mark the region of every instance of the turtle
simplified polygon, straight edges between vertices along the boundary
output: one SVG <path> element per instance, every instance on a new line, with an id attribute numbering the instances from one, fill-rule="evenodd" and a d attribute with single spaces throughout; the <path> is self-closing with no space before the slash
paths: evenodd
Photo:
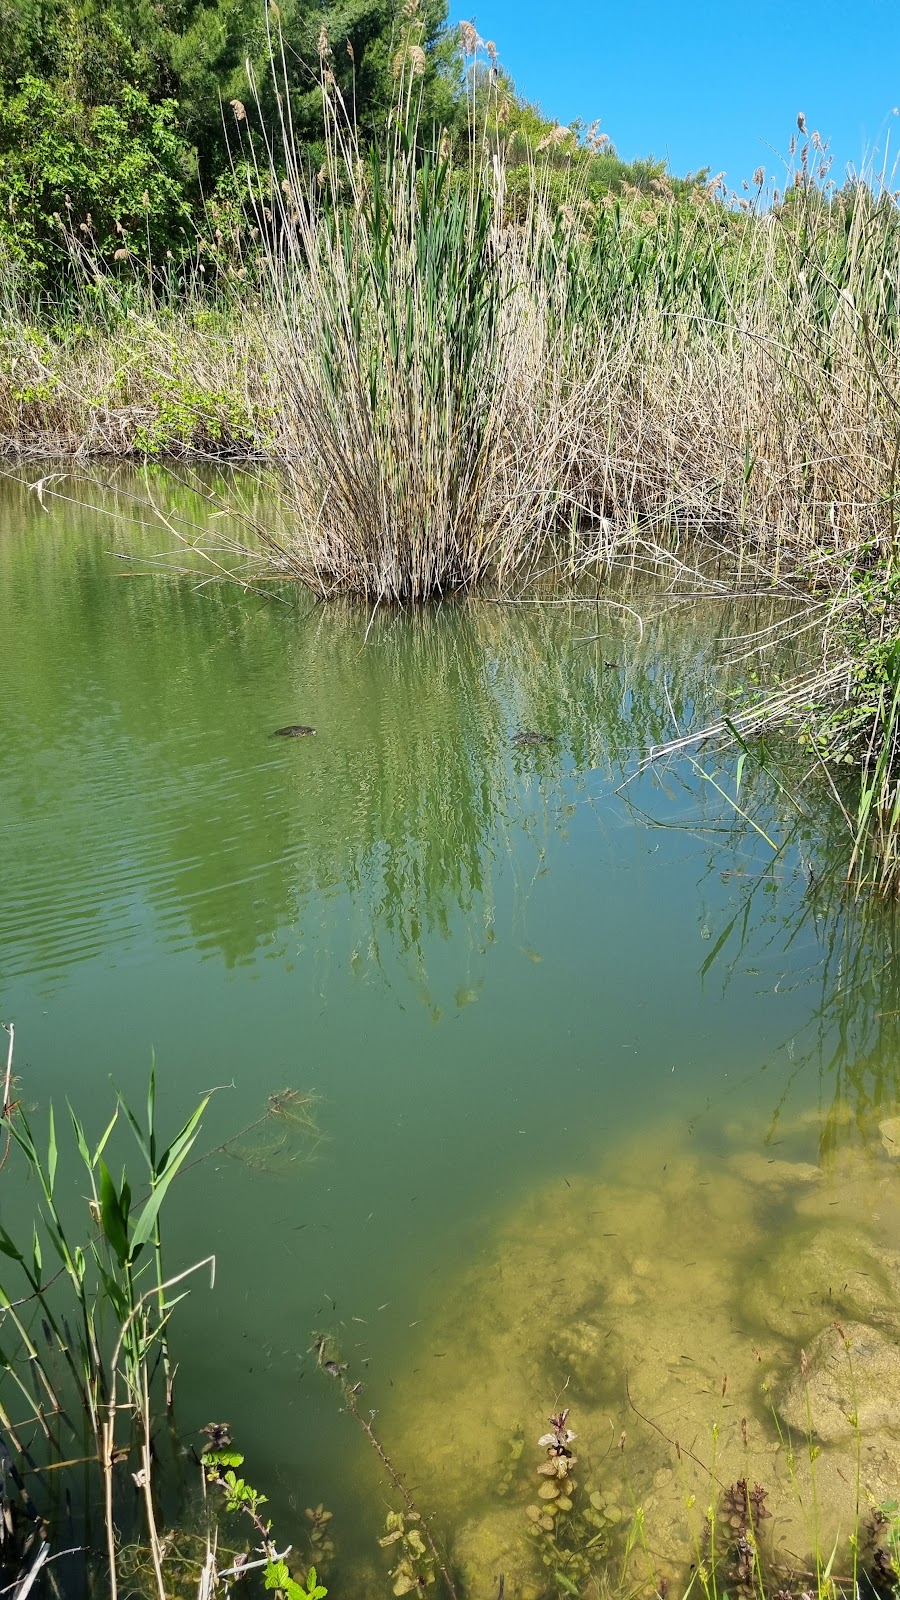
<path id="1" fill-rule="evenodd" d="M 287 725 L 274 730 L 273 736 L 292 737 L 301 737 L 312 736 L 316 734 L 316 728 L 304 725 Z"/>
<path id="2" fill-rule="evenodd" d="M 535 730 L 526 730 L 515 735 L 512 740 L 513 745 L 520 747 L 526 747 L 546 745 L 553 743 L 551 735 Z"/>

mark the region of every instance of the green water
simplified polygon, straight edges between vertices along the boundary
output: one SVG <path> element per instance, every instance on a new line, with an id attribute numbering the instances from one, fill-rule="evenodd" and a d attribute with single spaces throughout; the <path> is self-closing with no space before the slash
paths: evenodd
<path id="1" fill-rule="evenodd" d="M 585 1218 L 606 1207 L 616 1220 L 599 1236 L 634 1231 L 615 1283 L 644 1261 L 656 1317 L 672 1304 L 677 1265 L 687 1314 L 704 1317 L 671 1239 L 682 1208 L 685 1229 L 729 1268 L 748 1242 L 800 1226 L 789 1183 L 757 1204 L 738 1163 L 756 1155 L 835 1165 L 877 1145 L 877 1120 L 896 1106 L 898 982 L 888 927 L 821 880 L 840 845 L 840 816 L 825 792 L 801 818 L 763 774 L 744 772 L 739 800 L 753 827 L 688 760 L 640 773 L 647 747 L 719 707 L 728 645 L 775 615 L 763 602 L 673 604 L 658 585 L 626 590 L 644 625 L 618 605 L 458 605 L 411 617 L 317 607 L 291 588 L 263 596 L 182 576 L 141 576 L 117 554 L 153 555 L 172 539 L 133 523 L 125 478 L 84 508 L 0 486 L 0 861 L 0 1016 L 15 1023 L 19 1094 L 39 1118 L 67 1096 L 98 1132 L 112 1104 L 110 1079 L 139 1100 L 155 1052 L 163 1119 L 172 1127 L 215 1085 L 203 1146 L 212 1150 L 263 1115 L 268 1097 L 289 1087 L 315 1096 L 315 1133 L 281 1112 L 189 1171 L 166 1224 L 170 1268 L 216 1253 L 215 1290 L 197 1287 L 176 1315 L 182 1429 L 226 1418 L 283 1523 L 324 1500 L 348 1565 L 370 1553 L 389 1501 L 362 1439 L 309 1353 L 313 1329 L 334 1332 L 387 1436 L 452 1521 L 470 1517 L 507 1430 L 537 1427 L 579 1358 L 565 1341 L 588 1291 L 543 1293 L 553 1258 L 599 1260 L 593 1280 L 614 1307 L 613 1259 Z M 617 1359 L 579 1381 L 621 1408 L 624 1330 L 617 1327 Z M 860 1223 L 855 1179 L 841 1166 L 825 1221 Z M 32 1196 L 13 1191 L 1 1200 L 7 1227 L 30 1215 Z M 486 1435 L 472 1418 L 489 1373 L 492 1397 Z M 314 739 L 271 738 L 285 722 L 315 725 Z M 511 740 L 523 728 L 548 733 L 549 744 L 519 749 Z M 735 768 L 709 759 L 717 783 L 734 793 Z M 715 1180 L 700 1212 L 677 1197 Z M 471 1447 L 474 1467 L 460 1476 L 450 1463 Z M 656 1364 L 655 1401 L 674 1412 Z"/>

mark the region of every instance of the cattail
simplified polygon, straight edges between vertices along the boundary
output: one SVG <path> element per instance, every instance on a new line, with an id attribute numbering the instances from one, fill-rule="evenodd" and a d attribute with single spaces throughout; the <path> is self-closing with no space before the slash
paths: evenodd
<path id="1" fill-rule="evenodd" d="M 327 59 L 330 53 L 327 31 L 323 21 L 320 27 L 318 39 L 318 53 L 320 61 L 323 62 Z"/>
<path id="2" fill-rule="evenodd" d="M 498 62 L 498 54 L 496 46 L 494 42 L 490 40 L 486 42 L 485 48 L 492 68 L 496 69 Z"/>
<path id="3" fill-rule="evenodd" d="M 414 77 L 419 77 L 424 75 L 426 66 L 426 57 L 424 49 L 419 45 L 410 46 L 409 55 L 410 69 Z"/>
<path id="4" fill-rule="evenodd" d="M 806 121 L 805 116 L 802 112 L 797 115 L 797 126 L 800 133 L 805 136 L 806 134 Z"/>
<path id="5" fill-rule="evenodd" d="M 459 30 L 464 55 L 475 55 L 480 41 L 476 30 L 472 22 L 464 21 L 459 24 Z"/>
<path id="6" fill-rule="evenodd" d="M 150 203 L 150 199 L 148 191 L 145 189 L 142 194 L 142 204 L 145 209 L 149 209 Z"/>
<path id="7" fill-rule="evenodd" d="M 346 52 L 351 62 L 355 62 L 355 56 L 352 44 L 349 38 L 346 41 Z"/>
<path id="8" fill-rule="evenodd" d="M 763 166 L 758 166 L 753 175 L 753 183 L 759 188 L 761 188 L 765 179 L 765 170 Z"/>
<path id="9" fill-rule="evenodd" d="M 235 119 L 238 123 L 243 122 L 246 118 L 246 110 L 244 105 L 238 98 L 232 98 L 230 103 Z"/>

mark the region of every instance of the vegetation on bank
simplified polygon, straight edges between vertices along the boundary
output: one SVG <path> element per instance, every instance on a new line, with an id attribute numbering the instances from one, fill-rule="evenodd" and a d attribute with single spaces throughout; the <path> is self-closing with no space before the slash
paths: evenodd
<path id="1" fill-rule="evenodd" d="M 393 0 L 287 0 L 267 6 L 263 0 L 142 4 L 110 0 L 1 0 L 0 15 L 5 47 L 0 67 L 0 262 L 17 270 L 23 283 L 53 302 L 70 272 L 69 234 L 114 276 L 127 280 L 129 259 L 170 261 L 179 289 L 185 288 L 184 272 L 212 266 L 221 234 L 232 234 L 242 220 L 248 175 L 268 163 L 268 135 L 285 111 L 294 145 L 313 172 L 323 161 L 321 56 L 328 42 L 330 84 L 342 97 L 363 147 L 378 141 L 391 116 L 399 62 L 409 45 L 415 46 L 419 116 L 423 129 L 446 129 L 457 161 L 464 164 L 469 140 L 468 103 L 491 98 L 495 109 L 488 119 L 509 136 L 517 165 L 541 146 L 561 165 L 576 150 L 594 191 L 649 187 L 663 178 L 662 162 L 623 163 L 599 127 L 560 129 L 518 96 L 492 45 L 477 65 L 467 60 L 456 32 L 447 27 L 447 0 L 426 0 L 405 11 Z"/>
<path id="2" fill-rule="evenodd" d="M 489 583 L 506 588 L 551 565 L 566 583 L 621 556 L 671 560 L 687 532 L 734 561 L 742 582 L 790 585 L 816 603 L 823 642 L 822 670 L 759 696 L 716 730 L 748 739 L 774 720 L 791 720 L 818 763 L 858 766 L 863 778 L 849 821 L 855 881 L 892 889 L 897 880 L 899 664 L 896 604 L 897 476 L 900 457 L 900 216 L 894 197 L 860 181 L 835 189 L 823 140 L 800 119 L 789 174 L 777 190 L 760 170 L 738 195 L 699 180 L 676 182 L 651 163 L 626 171 L 596 127 L 558 128 L 518 98 L 496 55 L 468 23 L 451 36 L 440 0 L 370 1 L 322 19 L 300 3 L 279 12 L 104 8 L 100 17 L 63 0 L 42 25 L 15 6 L 0 124 L 0 436 L 8 454 L 148 456 L 197 452 L 256 458 L 274 468 L 279 514 L 246 530 L 250 569 L 297 577 L 323 596 L 342 591 L 407 604 Z"/>
<path id="3" fill-rule="evenodd" d="M 551 566 L 566 584 L 616 558 L 672 560 L 687 533 L 734 562 L 741 582 L 788 585 L 812 598 L 824 643 L 821 671 L 758 697 L 723 726 L 747 739 L 774 719 L 792 719 L 818 763 L 860 766 L 863 775 L 851 827 L 856 881 L 894 887 L 900 800 L 895 749 L 900 687 L 895 606 L 898 442 L 900 438 L 900 218 L 894 198 L 860 182 L 835 190 L 823 141 L 801 123 L 786 184 L 775 192 L 760 171 L 743 194 L 729 198 L 718 183 L 676 183 L 660 173 L 612 192 L 598 130 L 552 128 L 517 100 L 489 46 L 464 24 L 454 57 L 435 11 L 410 0 L 392 25 L 389 75 L 368 102 L 356 86 L 357 46 L 320 32 L 314 47 L 318 87 L 300 101 L 287 20 L 244 69 L 252 89 L 226 109 L 226 157 L 189 244 L 166 246 L 166 205 L 182 206 L 165 150 L 180 131 L 173 111 L 124 82 L 115 117 L 132 113 L 153 129 L 155 188 L 141 190 L 142 226 L 63 201 L 50 254 L 35 249 L 35 271 L 8 242 L 0 257 L 0 435 L 9 453 L 141 456 L 197 452 L 255 458 L 274 468 L 272 520 L 247 526 L 245 571 L 296 576 L 323 597 L 341 591 L 405 605 L 489 583 L 506 589 Z"/>

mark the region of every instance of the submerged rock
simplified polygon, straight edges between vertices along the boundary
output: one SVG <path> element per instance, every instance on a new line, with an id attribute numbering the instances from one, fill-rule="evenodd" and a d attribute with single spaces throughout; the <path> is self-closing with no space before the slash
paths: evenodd
<path id="1" fill-rule="evenodd" d="M 569 1173 L 564 1206 L 556 1183 L 534 1189 L 497 1230 L 493 1245 L 460 1281 L 444 1287 L 434 1317 L 445 1358 L 408 1380 L 395 1403 L 391 1446 L 456 1529 L 453 1553 L 474 1600 L 495 1600 L 501 1570 L 508 1600 L 546 1593 L 542 1521 L 559 1501 L 574 1500 L 570 1517 L 603 1534 L 618 1563 L 627 1545 L 628 1581 L 654 1583 L 661 1572 L 681 1584 L 707 1531 L 706 1514 L 719 1498 L 710 1470 L 726 1485 L 744 1477 L 766 1488 L 773 1512 L 766 1536 L 785 1568 L 809 1563 L 809 1506 L 815 1496 L 823 1542 L 847 1541 L 855 1514 L 855 1454 L 859 1444 L 865 1490 L 880 1501 L 895 1496 L 900 1476 L 900 1354 L 894 1355 L 891 1335 L 900 1329 L 900 1255 L 879 1241 L 900 1237 L 900 1167 L 857 1150 L 821 1166 L 777 1160 L 746 1148 L 725 1157 L 712 1171 L 707 1156 L 680 1152 L 674 1134 L 651 1147 L 646 1139 L 594 1175 Z M 561 1394 L 571 1406 L 584 1485 L 575 1496 L 564 1481 L 553 1500 L 540 1497 L 537 1486 L 550 1477 L 535 1444 Z M 837 1316 L 851 1336 L 851 1357 L 859 1366 L 860 1441 L 846 1422 L 853 1408 L 826 1360 L 838 1334 L 823 1333 Z M 508 1456 L 510 1429 L 518 1421 L 525 1434 L 524 1450 L 504 1502 L 487 1509 L 485 1491 Z M 799 1346 L 806 1346 L 821 1454 L 813 1462 L 801 1446 L 807 1398 L 796 1377 Z M 791 1457 L 775 1423 L 778 1409 L 794 1436 Z M 641 1541 L 630 1539 L 632 1507 L 641 1510 Z M 846 1544 L 839 1544 L 835 1572 L 848 1573 Z"/>
<path id="2" fill-rule="evenodd" d="M 807 1376 L 799 1368 L 785 1389 L 779 1408 L 782 1420 L 795 1431 L 807 1434 L 811 1426 L 814 1437 L 825 1443 L 838 1442 L 896 1426 L 900 1420 L 900 1351 L 895 1338 L 876 1328 L 860 1323 L 843 1323 L 844 1339 L 836 1327 L 829 1327 L 814 1340 L 806 1353 Z M 896 1444 L 895 1455 L 900 1459 L 900 1443 Z"/>
<path id="3" fill-rule="evenodd" d="M 757 1152 L 745 1152 L 735 1156 L 731 1163 L 733 1170 L 753 1184 L 781 1189 L 816 1183 L 823 1177 L 820 1167 L 804 1162 L 795 1162 L 769 1157 Z"/>
<path id="4" fill-rule="evenodd" d="M 538 1600 L 541 1589 L 536 1572 L 532 1545 L 523 1529 L 523 1515 L 521 1506 L 492 1511 L 468 1521 L 459 1529 L 453 1541 L 453 1563 L 460 1573 L 463 1591 L 470 1600 L 497 1600 L 500 1575 L 504 1577 L 504 1594 L 511 1600 Z M 532 1520 L 536 1527 L 543 1512 L 535 1506 L 538 1516 Z"/>
<path id="5" fill-rule="evenodd" d="M 895 1159 L 900 1159 L 900 1116 L 895 1116 L 884 1120 L 878 1125 L 882 1143 L 888 1155 Z"/>
<path id="6" fill-rule="evenodd" d="M 874 1244 L 862 1233 L 849 1229 L 820 1227 L 814 1231 L 786 1232 L 773 1253 L 758 1261 L 743 1279 L 742 1309 L 749 1323 L 760 1325 L 793 1341 L 810 1339 L 836 1317 L 900 1326 L 900 1303 L 895 1285 Z"/>

